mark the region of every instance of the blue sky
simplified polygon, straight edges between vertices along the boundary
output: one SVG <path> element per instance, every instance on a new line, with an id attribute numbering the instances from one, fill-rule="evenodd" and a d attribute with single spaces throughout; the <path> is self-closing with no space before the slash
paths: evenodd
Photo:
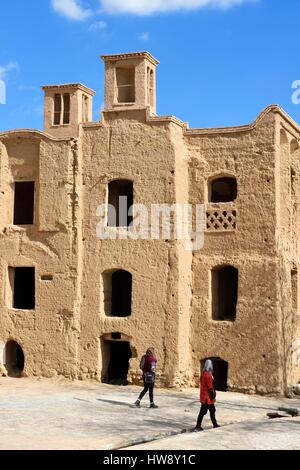
<path id="1" fill-rule="evenodd" d="M 97 91 L 94 103 L 94 118 L 98 119 L 103 99 L 104 67 L 98 55 L 131 51 L 148 50 L 161 62 L 158 71 L 157 114 L 172 114 L 190 123 L 190 127 L 208 127 L 237 125 L 251 122 L 263 108 L 272 103 L 280 104 L 296 121 L 300 122 L 300 106 L 292 103 L 292 83 L 300 78 L 300 57 L 299 38 L 300 0 L 75 0 L 13 0 L 0 3 L 0 79 L 5 81 L 7 89 L 7 104 L 0 106 L 0 129 L 25 128 L 43 128 L 43 94 L 39 87 L 44 84 L 72 82 L 81 82 Z"/>

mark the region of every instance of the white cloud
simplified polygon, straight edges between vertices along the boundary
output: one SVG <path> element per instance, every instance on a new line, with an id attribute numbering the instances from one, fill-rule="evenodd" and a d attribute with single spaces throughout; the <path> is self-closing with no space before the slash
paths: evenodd
<path id="1" fill-rule="evenodd" d="M 150 35 L 149 32 L 142 32 L 144 33 L 140 33 L 138 36 L 138 39 L 145 41 L 148 41 L 150 39 Z"/>
<path id="2" fill-rule="evenodd" d="M 93 32 L 100 31 L 102 31 L 106 29 L 108 24 L 103 21 L 95 21 L 90 25 L 88 29 Z"/>
<path id="3" fill-rule="evenodd" d="M 129 13 L 141 15 L 146 15 L 154 13 L 181 10 L 188 10 L 197 9 L 205 7 L 213 7 L 222 9 L 226 9 L 234 6 L 238 6 L 247 3 L 253 3 L 260 0 L 101 0 L 102 6 L 105 12 L 113 14 L 124 13 Z"/>
<path id="4" fill-rule="evenodd" d="M 80 0 L 51 0 L 52 6 L 55 11 L 61 15 L 69 19 L 77 21 L 83 21 L 92 15 L 92 11 L 83 7 Z"/>
<path id="5" fill-rule="evenodd" d="M 5 79 L 6 75 L 12 70 L 18 68 L 18 64 L 16 63 L 11 63 L 13 62 L 9 63 L 4 66 L 0 66 L 0 79 Z"/>

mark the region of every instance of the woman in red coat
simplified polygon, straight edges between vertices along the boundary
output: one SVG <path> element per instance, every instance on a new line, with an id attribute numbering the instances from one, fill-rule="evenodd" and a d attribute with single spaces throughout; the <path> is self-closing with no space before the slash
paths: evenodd
<path id="1" fill-rule="evenodd" d="M 200 379 L 200 398 L 201 406 L 197 421 L 195 431 L 202 431 L 203 429 L 201 426 L 203 418 L 209 410 L 212 423 L 214 428 L 219 427 L 216 420 L 215 413 L 216 412 L 214 403 L 216 395 L 213 382 L 213 365 L 211 360 L 206 360 Z"/>

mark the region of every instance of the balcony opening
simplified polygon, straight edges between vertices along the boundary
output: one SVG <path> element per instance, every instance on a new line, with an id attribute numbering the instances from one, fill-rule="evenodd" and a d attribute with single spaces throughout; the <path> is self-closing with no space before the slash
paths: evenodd
<path id="1" fill-rule="evenodd" d="M 235 321 L 236 317 L 236 311 L 238 296 L 238 270 L 231 266 L 226 266 L 224 267 L 219 267 L 212 270 L 211 280 L 212 298 L 212 319 L 218 321 Z"/>
<path id="2" fill-rule="evenodd" d="M 13 225 L 32 225 L 34 222 L 34 204 L 35 186 L 35 182 L 15 182 L 14 199 L 14 208 Z"/>

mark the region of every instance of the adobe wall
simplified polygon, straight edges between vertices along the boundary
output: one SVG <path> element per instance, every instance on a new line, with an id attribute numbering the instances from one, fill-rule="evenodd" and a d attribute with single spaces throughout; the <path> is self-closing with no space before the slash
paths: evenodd
<path id="1" fill-rule="evenodd" d="M 297 235 L 300 233 L 300 156 L 300 148 L 299 139 L 293 138 L 290 143 L 291 165 L 291 176 L 292 198 L 293 222 L 293 236 L 294 258 L 297 269 L 297 284 L 294 288 L 294 292 L 292 293 L 293 313 L 293 323 L 292 327 L 293 335 L 292 349 L 290 352 L 291 356 L 292 370 L 290 377 L 288 377 L 288 384 L 300 383 L 300 321 L 299 308 L 300 304 L 299 289 L 299 276 L 300 246 Z"/>
<path id="2" fill-rule="evenodd" d="M 277 283 L 279 267 L 276 255 L 276 204 L 274 196 L 275 192 L 275 129 L 274 114 L 268 114 L 254 129 L 241 133 L 232 131 L 227 133 L 203 133 L 199 135 L 187 136 L 186 140 L 190 156 L 190 202 L 195 203 L 201 201 L 207 203 L 207 181 L 212 177 L 218 175 L 231 175 L 236 177 L 238 184 L 238 196 L 235 203 L 228 204 L 228 210 L 237 210 L 237 227 L 236 231 L 206 232 L 204 248 L 200 251 L 194 253 L 193 264 L 193 299 L 191 319 L 192 329 L 192 350 L 193 368 L 197 379 L 199 368 L 199 360 L 208 357 L 219 357 L 229 363 L 228 384 L 230 389 L 250 392 L 267 393 L 279 393 L 282 389 L 282 383 L 278 328 L 279 322 L 278 287 Z M 237 317 L 234 322 L 213 321 L 211 310 L 211 269 L 222 264 L 232 265 L 239 270 Z M 215 204 L 208 204 L 206 209 L 213 209 Z"/>
<path id="3" fill-rule="evenodd" d="M 145 124 L 145 110 L 125 113 L 104 113 L 104 122 L 98 126 L 84 127 L 82 135 L 82 153 L 84 157 L 83 178 L 83 270 L 81 324 L 82 331 L 79 349 L 80 353 L 79 367 L 83 378 L 94 377 L 100 378 L 105 358 L 101 357 L 100 337 L 115 332 L 120 332 L 130 339 L 132 349 L 135 357 L 130 360 L 130 380 L 135 381 L 140 378 L 139 360 L 147 347 L 154 346 L 158 356 L 158 375 L 160 384 L 172 385 L 178 368 L 183 375 L 182 367 L 178 365 L 182 359 L 183 348 L 178 349 L 179 325 L 179 305 L 184 302 L 180 296 L 178 286 L 180 274 L 178 258 L 181 258 L 176 243 L 165 240 L 101 240 L 96 237 L 96 227 L 99 220 L 96 216 L 97 207 L 107 201 L 107 189 L 109 181 L 120 178 L 134 181 L 134 202 L 144 204 L 150 210 L 150 205 L 164 203 L 171 204 L 175 202 L 177 186 L 182 180 L 177 173 L 177 153 L 172 139 L 173 131 L 168 123 Z M 132 273 L 133 281 L 132 316 L 124 318 L 108 317 L 104 315 L 101 276 L 104 271 L 121 268 Z M 187 310 L 185 306 L 185 323 L 188 323 Z"/>
<path id="4" fill-rule="evenodd" d="M 76 377 L 76 354 L 79 331 L 78 319 L 74 314 L 74 304 L 76 297 L 77 269 L 77 249 L 75 245 L 72 223 L 73 169 L 74 162 L 70 144 L 66 141 L 58 142 L 47 140 L 41 141 L 32 137 L 22 136 L 22 138 L 11 137 L 3 138 L 0 144 L 0 162 L 1 168 L 0 177 L 1 197 L 5 199 L 4 206 L 7 210 L 1 221 L 0 240 L 0 284 L 1 288 L 0 305 L 0 340 L 2 344 L 14 339 L 23 349 L 25 356 L 24 375 L 38 375 L 49 376 L 61 374 L 67 377 Z M 8 266 L 33 266 L 37 269 L 35 275 L 36 283 L 36 310 L 13 310 L 9 293 L 10 287 L 8 277 Z M 13 200 L 13 185 L 14 180 L 36 180 L 36 198 L 35 225 L 26 227 L 12 226 Z M 53 280 L 41 280 L 44 275 L 53 276 Z"/>
<path id="5" fill-rule="evenodd" d="M 283 382 L 286 389 L 300 381 L 300 353 L 299 310 L 299 239 L 299 208 L 298 204 L 300 191 L 299 186 L 299 153 L 298 132 L 287 122 L 278 116 L 276 121 L 277 189 L 277 218 L 278 222 L 277 231 L 277 249 L 280 266 L 279 279 L 278 278 L 279 294 L 280 326 L 279 331 L 281 351 L 282 369 Z"/>
<path id="6" fill-rule="evenodd" d="M 174 386 L 191 385 L 193 378 L 193 373 L 191 361 L 191 324 L 190 319 L 192 300 L 192 268 L 193 252 L 192 239 L 190 247 L 187 240 L 177 240 L 174 244 L 176 248 L 176 264 L 174 263 L 173 269 L 178 271 L 178 304 L 177 308 L 178 322 L 177 362 L 174 361 L 174 367 L 176 371 L 174 379 Z M 189 157 L 183 137 L 182 127 L 173 124 L 171 127 L 171 134 L 175 157 L 175 197 L 176 203 L 181 205 L 189 203 Z"/>

